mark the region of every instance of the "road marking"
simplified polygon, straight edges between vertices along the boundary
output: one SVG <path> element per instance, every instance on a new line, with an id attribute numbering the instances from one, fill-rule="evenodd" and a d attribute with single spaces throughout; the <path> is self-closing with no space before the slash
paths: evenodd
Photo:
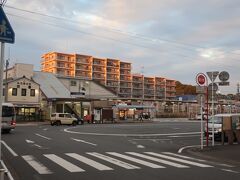
<path id="1" fill-rule="evenodd" d="M 57 164 L 64 168 L 70 172 L 83 172 L 86 171 L 73 164 L 65 160 L 64 159 L 53 154 L 45 154 L 43 155 Z"/>
<path id="2" fill-rule="evenodd" d="M 179 168 L 189 168 L 189 166 L 183 165 L 176 163 L 172 162 L 157 158 L 153 157 L 152 157 L 138 153 L 132 152 L 125 152 L 128 154 L 133 155 L 135 156 L 144 158 L 150 160 L 158 162 L 164 164 L 171 166 L 173 166 Z"/>
<path id="3" fill-rule="evenodd" d="M 37 144 L 32 145 L 35 146 L 39 148 L 41 148 L 43 147 Z"/>
<path id="4" fill-rule="evenodd" d="M 14 180 L 14 179 L 11 174 L 10 172 L 3 161 L 1 161 L 1 164 L 3 168 L 4 168 L 7 175 L 9 179 L 10 180 Z"/>
<path id="5" fill-rule="evenodd" d="M 158 134 L 110 134 L 98 133 L 94 133 L 80 132 L 72 131 L 69 129 L 73 129 L 78 127 L 70 127 L 72 128 L 67 128 L 62 131 L 73 134 L 80 134 L 87 135 L 104 136 L 120 136 L 127 137 L 125 136 L 132 137 L 144 137 L 159 136 L 163 136 L 180 135 L 190 135 L 199 134 L 202 132 L 194 132 L 178 133 L 174 133 Z"/>
<path id="6" fill-rule="evenodd" d="M 218 164 L 218 165 L 230 168 L 232 168 L 236 166 L 225 164 Z"/>
<path id="7" fill-rule="evenodd" d="M 188 164 L 200 167 L 214 167 L 209 165 L 199 163 L 186 160 L 180 159 L 181 158 L 176 158 L 169 156 L 161 154 L 150 152 L 144 152 L 147 154 L 163 158 L 175 161 L 180 162 L 187 164 Z"/>
<path id="8" fill-rule="evenodd" d="M 109 167 L 95 161 L 85 157 L 77 154 L 75 153 L 66 153 L 66 155 L 67 155 L 84 163 L 97 169 L 101 171 L 106 170 L 113 170 L 113 169 Z"/>
<path id="9" fill-rule="evenodd" d="M 49 128 L 46 128 L 42 130 L 46 131 L 49 130 L 47 129 Z"/>
<path id="10" fill-rule="evenodd" d="M 145 148 L 145 146 L 141 145 L 137 145 L 137 148 Z"/>
<path id="11" fill-rule="evenodd" d="M 32 143 L 31 144 L 36 142 L 26 139 L 25 141 L 28 143 Z"/>
<path id="12" fill-rule="evenodd" d="M 199 159 L 190 157 L 177 154 L 169 152 L 163 152 L 163 154 L 171 155 L 182 158 L 187 159 L 194 160 L 202 162 L 206 162 L 206 160 Z"/>
<path id="13" fill-rule="evenodd" d="M 239 172 L 240 174 L 240 172 L 231 170 L 229 169 L 220 169 L 223 171 L 234 173 L 238 174 Z"/>
<path id="14" fill-rule="evenodd" d="M 91 143 L 80 139 L 70 138 L 73 140 L 79 142 L 85 143 L 90 145 L 97 146 L 97 144 Z"/>
<path id="15" fill-rule="evenodd" d="M 22 157 L 29 165 L 33 167 L 33 169 L 34 169 L 40 174 L 52 174 L 52 172 L 46 167 L 41 163 L 36 160 L 35 159 L 33 156 L 29 155 L 24 155 L 26 156 L 22 156 Z"/>
<path id="16" fill-rule="evenodd" d="M 185 138 L 196 137 L 200 137 L 200 135 L 196 135 L 184 136 L 178 135 L 180 136 L 169 136 L 167 137 L 175 138 L 184 137 Z"/>
<path id="17" fill-rule="evenodd" d="M 178 153 L 182 153 L 182 151 L 188 148 L 196 147 L 200 147 L 200 145 L 190 145 L 192 146 L 187 146 L 183 147 L 178 150 Z"/>
<path id="18" fill-rule="evenodd" d="M 36 135 L 45 139 L 50 140 L 52 139 L 47 137 L 36 133 L 35 135 Z"/>
<path id="19" fill-rule="evenodd" d="M 155 141 L 153 142 L 158 141 L 170 141 L 172 139 L 149 139 L 143 138 L 145 139 L 132 139 L 130 140 L 137 141 L 145 141 L 143 140 L 151 141 Z"/>
<path id="20" fill-rule="evenodd" d="M 136 163 L 140 164 L 153 168 L 166 168 L 163 166 L 157 165 L 146 161 L 140 160 L 136 158 L 135 158 L 125 155 L 119 153 L 111 152 L 107 152 L 107 154 L 108 154 L 122 158 L 127 160 L 132 161 Z"/>
<path id="21" fill-rule="evenodd" d="M 15 153 L 15 151 L 11 148 L 2 140 L 1 141 L 1 142 L 8 150 L 14 157 L 17 157 L 18 155 L 19 154 Z"/>
<path id="22" fill-rule="evenodd" d="M 86 153 L 90 155 L 98 158 L 111 163 L 124 168 L 127 169 L 141 169 L 141 168 L 128 163 L 126 163 L 122 161 L 116 159 L 102 154 L 94 152 L 90 153 Z"/>

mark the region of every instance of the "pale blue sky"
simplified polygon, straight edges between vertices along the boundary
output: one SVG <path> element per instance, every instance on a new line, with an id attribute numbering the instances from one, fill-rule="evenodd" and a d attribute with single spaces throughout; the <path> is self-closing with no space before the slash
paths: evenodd
<path id="1" fill-rule="evenodd" d="M 34 64 L 36 70 L 40 70 L 41 55 L 50 51 L 57 51 L 69 53 L 74 53 L 87 54 L 99 57 L 103 57 L 116 58 L 125 61 L 129 61 L 133 63 L 133 72 L 139 73 L 143 71 L 145 75 L 152 76 L 162 76 L 178 80 L 184 83 L 195 85 L 195 77 L 197 73 L 211 71 L 228 71 L 230 74 L 230 79 L 231 87 L 221 88 L 222 93 L 236 93 L 236 84 L 240 81 L 239 76 L 240 63 L 238 59 L 240 58 L 240 43 L 239 39 L 240 35 L 240 1 L 236 0 L 180 0 L 73 0 L 69 1 L 57 0 L 8 0 L 4 9 L 15 31 L 16 37 L 16 43 L 13 45 L 7 45 L 6 52 L 6 59 L 8 56 L 8 47 L 10 47 L 10 52 L 11 64 L 18 62 Z M 37 13 L 48 15 L 49 16 L 42 16 Z M 50 15 L 58 18 L 49 17 Z M 32 11 L 27 12 L 22 10 Z"/>

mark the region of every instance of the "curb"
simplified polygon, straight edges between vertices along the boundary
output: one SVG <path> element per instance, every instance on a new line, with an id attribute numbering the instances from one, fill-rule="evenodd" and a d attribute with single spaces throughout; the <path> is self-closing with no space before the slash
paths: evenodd
<path id="1" fill-rule="evenodd" d="M 186 148 L 185 152 L 192 155 L 196 156 L 200 158 L 206 159 L 212 161 L 222 162 L 232 164 L 238 166 L 240 166 L 240 162 L 237 160 L 228 159 L 223 157 L 216 157 L 204 154 L 203 153 L 207 151 L 213 151 L 217 149 L 215 148 L 209 147 L 205 147 L 205 149 L 201 150 L 201 149 L 196 147 L 192 147 L 187 149 Z"/>

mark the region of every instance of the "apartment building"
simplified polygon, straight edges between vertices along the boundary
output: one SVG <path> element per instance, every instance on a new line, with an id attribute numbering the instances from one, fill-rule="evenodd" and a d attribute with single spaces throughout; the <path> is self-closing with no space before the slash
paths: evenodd
<path id="1" fill-rule="evenodd" d="M 156 100 L 173 99 L 176 93 L 175 86 L 175 80 L 172 80 L 161 77 L 148 77 L 138 74 L 132 74 L 131 70 L 133 65 L 129 62 L 125 62 L 118 59 L 104 58 L 99 58 L 88 55 L 73 54 L 69 54 L 56 52 L 50 52 L 43 55 L 41 64 L 43 72 L 50 72 L 58 75 L 64 77 L 74 77 L 81 78 L 87 80 L 92 80 L 107 87 L 109 89 L 115 92 L 120 98 L 150 100 Z"/>

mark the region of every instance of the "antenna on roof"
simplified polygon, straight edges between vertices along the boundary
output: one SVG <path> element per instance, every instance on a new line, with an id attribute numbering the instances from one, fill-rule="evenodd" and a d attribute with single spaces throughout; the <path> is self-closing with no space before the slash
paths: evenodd
<path id="1" fill-rule="evenodd" d="M 1 0 L 0 3 L 1 8 L 2 7 L 6 4 L 7 0 Z"/>

